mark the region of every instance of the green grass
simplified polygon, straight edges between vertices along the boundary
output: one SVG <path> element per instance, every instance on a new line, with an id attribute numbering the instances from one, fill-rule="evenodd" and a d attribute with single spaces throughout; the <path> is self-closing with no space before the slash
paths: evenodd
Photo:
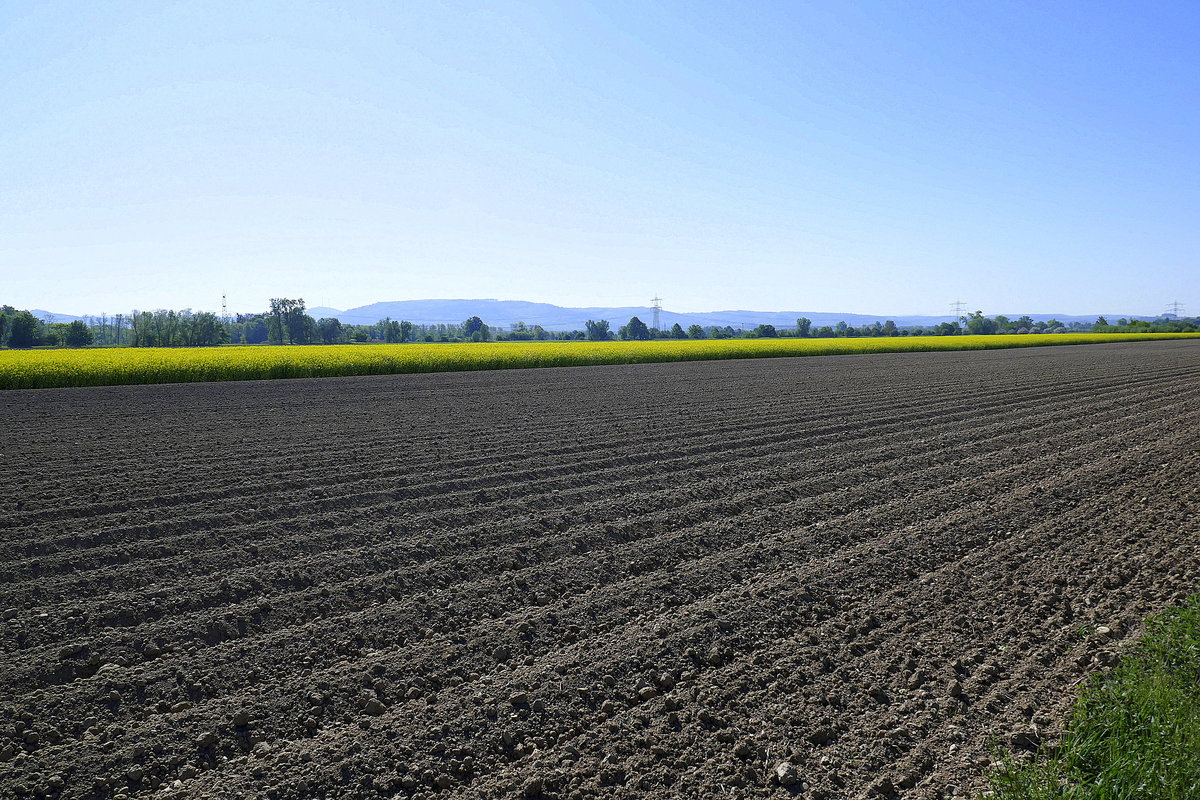
<path id="1" fill-rule="evenodd" d="M 786 339 L 748 339 L 627 342 L 543 342 L 438 344 L 271 346 L 191 348 L 130 348 L 0 351 L 0 389 L 19 389 L 157 383 L 341 376 L 724 359 L 1033 347 L 1200 337 L 1200 333 L 1086 334 L 1016 335 Z"/>
<path id="2" fill-rule="evenodd" d="M 1200 594 L 1182 606 L 1150 619 L 1145 637 L 1113 670 L 1093 677 L 1075 704 L 1059 747 L 1022 764 L 1009 757 L 992 777 L 993 797 L 999 800 L 1192 800 L 1200 797 Z"/>

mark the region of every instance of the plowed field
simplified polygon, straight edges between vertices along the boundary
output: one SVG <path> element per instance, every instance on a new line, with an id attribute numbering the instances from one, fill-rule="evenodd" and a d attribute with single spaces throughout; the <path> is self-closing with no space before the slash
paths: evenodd
<path id="1" fill-rule="evenodd" d="M 993 738 L 1025 747 L 1052 733 L 1079 680 L 1112 660 L 1145 616 L 1195 590 L 1200 574 L 1200 342 L 1176 341 L 1020 350 L 735 361 L 262 382 L 15 391 L 0 395 L 4 464 L 0 494 L 0 796 L 77 798 L 666 797 L 945 797 L 977 790 Z"/>

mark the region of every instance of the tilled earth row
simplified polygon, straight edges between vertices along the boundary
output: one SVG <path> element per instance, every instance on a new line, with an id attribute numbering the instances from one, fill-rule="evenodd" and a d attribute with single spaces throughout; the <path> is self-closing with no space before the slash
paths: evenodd
<path id="1" fill-rule="evenodd" d="M 360 378 L 8 392 L 0 396 L 6 466 L 0 503 L 0 796 L 81 798 L 670 797 L 953 797 L 977 790 L 995 744 L 1026 749 L 1052 739 L 1079 680 L 1113 662 L 1145 617 L 1195 590 L 1199 571 L 1200 345 L 1180 341 L 1000 351 L 759 360 Z"/>

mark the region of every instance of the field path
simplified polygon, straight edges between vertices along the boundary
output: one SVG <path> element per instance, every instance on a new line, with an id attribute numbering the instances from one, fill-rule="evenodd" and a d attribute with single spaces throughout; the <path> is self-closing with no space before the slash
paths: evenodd
<path id="1" fill-rule="evenodd" d="M 1053 734 L 1079 680 L 1108 664 L 1137 633 L 1139 621 L 1197 589 L 1200 561 L 1200 342 L 1187 340 L 1007 350 L 725 361 L 323 379 L 2 392 L 0 509 L 0 798 L 459 798 L 963 797 L 980 788 L 994 738 L 1024 747 Z"/>

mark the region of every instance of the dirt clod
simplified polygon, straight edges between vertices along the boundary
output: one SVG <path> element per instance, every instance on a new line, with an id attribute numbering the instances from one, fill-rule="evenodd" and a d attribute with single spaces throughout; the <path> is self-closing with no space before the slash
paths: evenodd
<path id="1" fill-rule="evenodd" d="M 788 787 L 794 785 L 800 780 L 795 766 L 790 762 L 785 761 L 777 764 L 774 768 L 773 772 L 776 780 L 781 786 Z"/>

